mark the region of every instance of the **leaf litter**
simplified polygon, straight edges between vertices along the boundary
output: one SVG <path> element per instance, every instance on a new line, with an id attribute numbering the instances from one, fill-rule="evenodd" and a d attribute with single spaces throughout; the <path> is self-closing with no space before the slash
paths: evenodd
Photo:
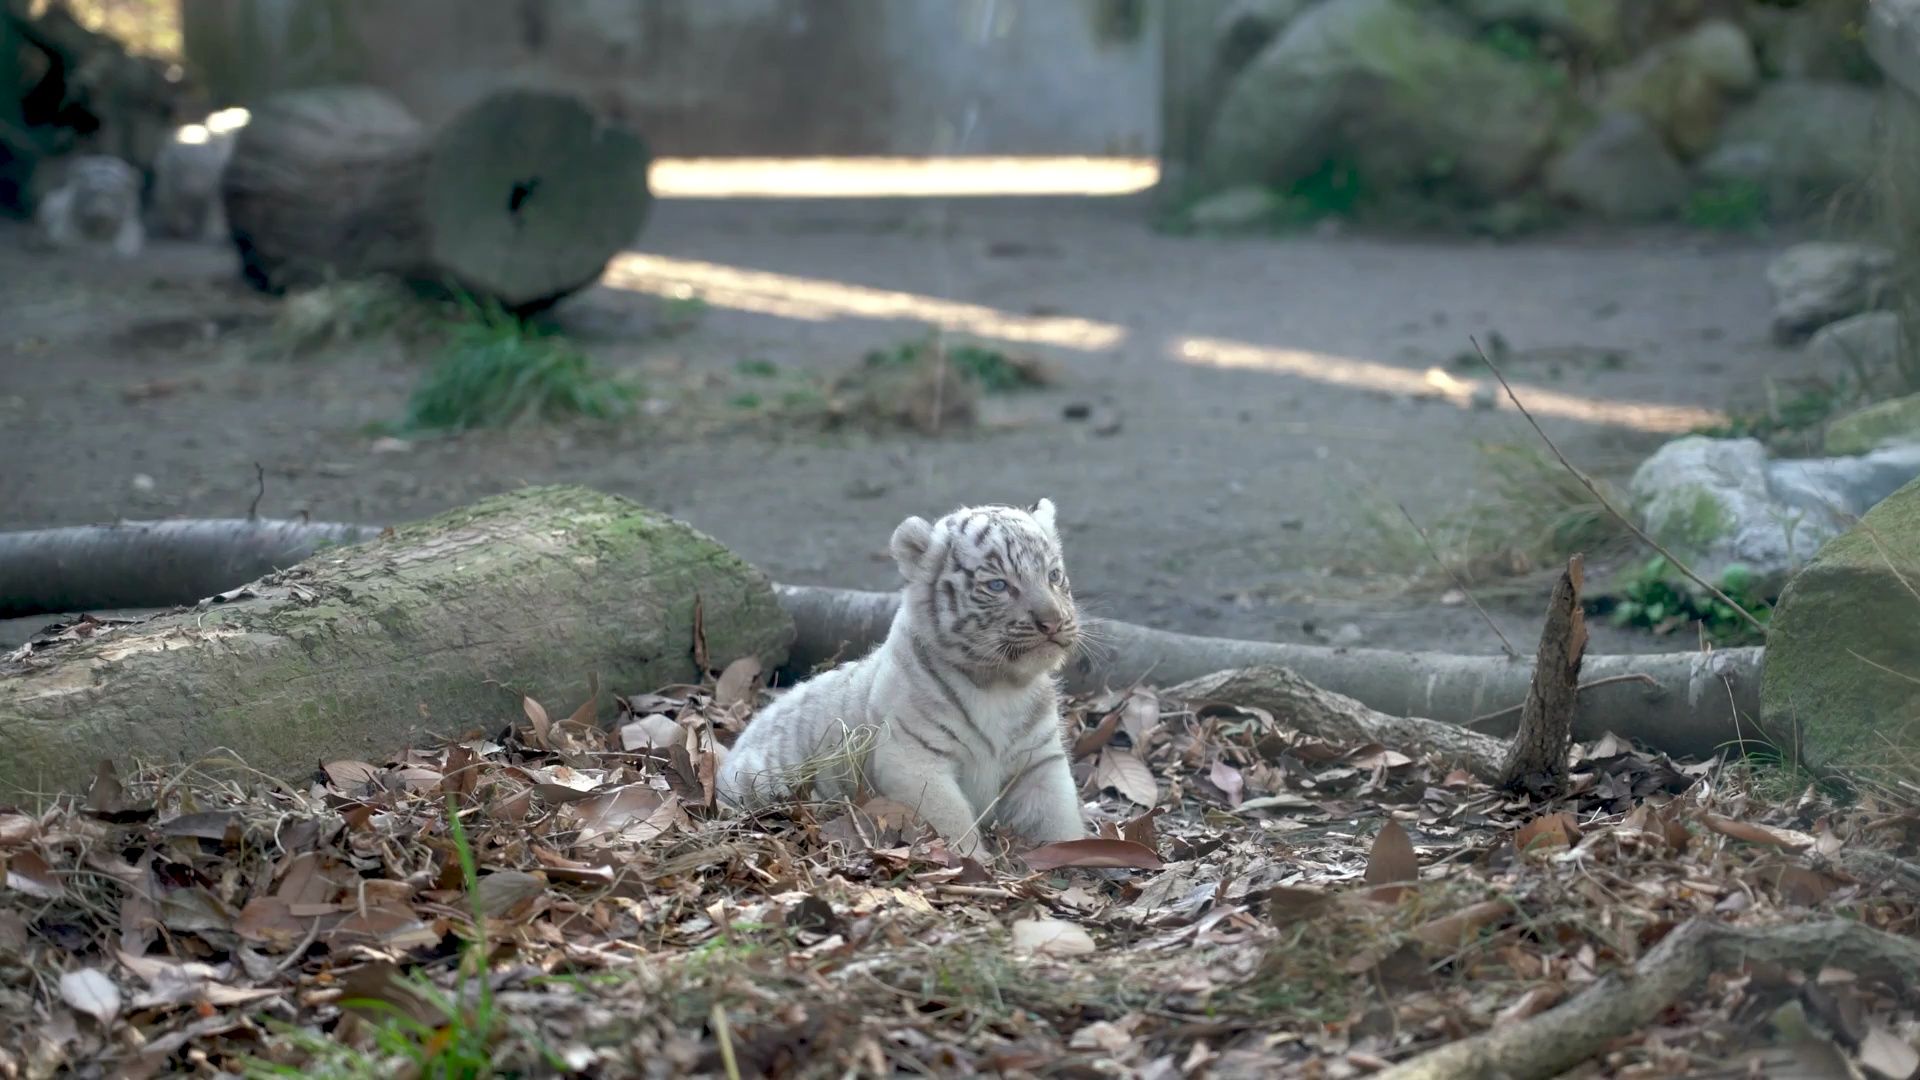
<path id="1" fill-rule="evenodd" d="M 898 802 L 807 803 L 743 818 L 716 811 L 714 767 L 767 691 L 758 665 L 733 664 L 707 683 L 616 698 L 617 720 L 599 727 L 590 699 L 565 718 L 528 698 L 511 726 L 380 761 L 327 761 L 299 785 L 194 770 L 99 771 L 87 795 L 37 810 L 0 805 L 0 1076 L 339 1075 L 845 1076 L 866 1074 L 1361 1077 L 1456 1039 L 1537 1016 L 1628 967 L 1688 919 L 1763 927 L 1837 916 L 1910 938 L 1920 926 L 1920 811 L 1870 793 L 1841 804 L 1814 792 L 1768 800 L 1737 765 L 1677 763 L 1609 738 L 1575 749 L 1569 797 L 1544 806 L 1380 746 L 1336 747 L 1293 733 L 1272 713 L 1210 702 L 1197 711 L 1143 688 L 1070 701 L 1064 734 L 1093 824 L 1089 837 L 1022 850 L 1002 838 L 987 862 L 958 859 Z M 1867 1076 L 1911 1076 L 1920 1065 L 1920 989 L 1832 965 L 1813 974 L 1762 967 L 1724 970 L 1637 1035 L 1616 1040 L 1578 1075 L 1667 1077 L 1724 1062 L 1723 1075 L 1758 1075 L 1809 1054 Z"/>

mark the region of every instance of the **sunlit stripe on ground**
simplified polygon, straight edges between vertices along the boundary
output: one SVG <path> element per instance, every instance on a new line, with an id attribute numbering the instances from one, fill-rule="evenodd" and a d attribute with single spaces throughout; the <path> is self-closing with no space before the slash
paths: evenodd
<path id="1" fill-rule="evenodd" d="M 608 286 L 676 299 L 697 298 L 713 306 L 805 321 L 851 318 L 911 321 L 1002 342 L 1045 345 L 1090 352 L 1114 349 L 1132 333 L 1120 324 L 1073 317 L 1023 315 L 984 306 L 905 292 L 642 253 L 626 253 L 615 258 L 603 280 Z M 1262 371 L 1355 389 L 1437 397 L 1460 408 L 1471 408 L 1478 381 L 1457 379 L 1439 369 L 1420 371 L 1357 358 L 1208 337 L 1183 337 L 1171 344 L 1173 359 L 1198 366 Z M 1698 407 L 1590 397 L 1519 384 L 1515 390 L 1534 414 L 1659 433 L 1674 433 L 1725 421 L 1722 412 Z M 1496 400 L 1500 408 L 1512 408 L 1502 395 Z"/>
<path id="2" fill-rule="evenodd" d="M 1122 195 L 1146 190 L 1158 180 L 1158 163 L 1150 157 L 806 157 L 802 158 L 663 158 L 653 162 L 649 185 L 657 197 L 681 199 L 753 198 L 823 198 Z"/>

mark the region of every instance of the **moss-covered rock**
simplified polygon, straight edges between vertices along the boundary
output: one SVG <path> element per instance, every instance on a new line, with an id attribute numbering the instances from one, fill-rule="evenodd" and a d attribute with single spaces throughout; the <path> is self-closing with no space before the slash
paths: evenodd
<path id="1" fill-rule="evenodd" d="M 1660 43 L 1610 78 L 1604 99 L 1607 107 L 1635 111 L 1648 119 L 1677 153 L 1690 160 L 1712 147 L 1731 100 L 1754 87 L 1759 77 L 1757 61 L 1745 32 L 1728 20 L 1711 19 L 1682 36 Z"/>
<path id="2" fill-rule="evenodd" d="M 1742 181 L 1760 186 L 1777 215 L 1794 215 L 1823 206 L 1833 195 L 1865 180 L 1873 164 L 1873 137 L 1877 107 L 1874 91 L 1848 83 L 1783 78 L 1770 83 L 1730 115 L 1713 148 L 1700 163 L 1700 174 L 1709 181 Z"/>
<path id="3" fill-rule="evenodd" d="M 1773 616 L 1762 677 L 1762 721 L 1777 740 L 1798 736 L 1805 761 L 1816 766 L 1893 767 L 1920 778 L 1920 479 L 1894 493 L 1864 516 L 1857 527 L 1828 544 L 1789 584 Z"/>
<path id="4" fill-rule="evenodd" d="M 1838 417 L 1829 423 L 1825 435 L 1825 448 L 1829 454 L 1844 455 L 1866 454 L 1884 445 L 1899 443 L 1920 443 L 1920 395 L 1912 395 L 1876 403 Z"/>
<path id="5" fill-rule="evenodd" d="M 1215 117 L 1201 165 L 1202 188 L 1213 191 L 1241 184 L 1266 185 L 1285 191 L 1338 163 L 1372 191 L 1441 190 L 1470 201 L 1490 202 L 1517 189 L 1536 172 L 1572 105 L 1549 65 L 1509 57 L 1472 38 L 1469 24 L 1411 0 L 1328 0 L 1297 18 L 1233 79 Z"/>
<path id="6" fill-rule="evenodd" d="M 549 487 L 497 496 L 359 545 L 322 551 L 289 570 L 261 579 L 230 601 L 54 643 L 0 667 L 0 786 L 17 791 L 51 792 L 83 784 L 101 757 L 178 761 L 222 751 L 270 774 L 292 778 L 326 759 L 380 758 L 428 736 L 494 730 L 519 715 L 521 693 L 569 711 L 584 699 L 590 678 L 599 679 L 601 717 L 612 716 L 612 696 L 694 679 L 696 623 L 714 665 L 752 654 L 770 668 L 783 661 L 794 631 L 764 575 L 694 529 L 621 498 L 573 487 Z"/>

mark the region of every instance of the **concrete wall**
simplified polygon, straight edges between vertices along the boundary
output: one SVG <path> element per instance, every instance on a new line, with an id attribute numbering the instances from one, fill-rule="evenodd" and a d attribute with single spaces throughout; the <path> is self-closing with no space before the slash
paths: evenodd
<path id="1" fill-rule="evenodd" d="M 239 103 L 270 90 L 343 78 L 362 78 L 391 90 L 431 120 L 505 80 L 575 89 L 643 132 L 662 155 L 908 154 L 1151 154 L 1159 144 L 1160 0 L 405 0 L 181 0 L 188 59 L 225 103 Z"/>

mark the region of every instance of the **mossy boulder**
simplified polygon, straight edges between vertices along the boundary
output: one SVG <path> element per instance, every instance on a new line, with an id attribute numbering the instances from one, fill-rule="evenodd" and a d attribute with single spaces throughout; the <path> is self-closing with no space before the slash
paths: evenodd
<path id="1" fill-rule="evenodd" d="M 1810 765 L 1899 770 L 1907 779 L 1920 778 L 1920 479 L 1906 485 L 1868 512 L 1853 530 L 1827 544 L 1788 585 L 1773 616 L 1764 660 L 1761 700 L 1763 722 L 1776 740 L 1797 736 L 1804 759 Z"/>
<path id="2" fill-rule="evenodd" d="M 1885 445 L 1903 443 L 1920 443 L 1920 395 L 1911 395 L 1876 403 L 1838 417 L 1829 423 L 1825 435 L 1825 448 L 1829 454 L 1844 455 L 1866 454 Z"/>
<path id="3" fill-rule="evenodd" d="M 1405 0 L 1328 0 L 1296 18 L 1234 78 L 1217 111 L 1202 158 L 1199 178 L 1206 191 L 1253 183 L 1287 191 L 1336 165 L 1370 191 L 1439 190 L 1469 202 L 1489 203 L 1520 188 L 1536 172 L 1573 106 L 1550 65 L 1506 56 L 1472 37 L 1470 24 L 1439 9 Z"/>
<path id="4" fill-rule="evenodd" d="M 1731 100 L 1756 86 L 1760 74 L 1750 41 L 1740 27 L 1724 19 L 1710 19 L 1684 35 L 1660 43 L 1610 78 L 1604 97 L 1606 107 L 1640 112 L 1660 132 L 1670 147 L 1684 158 L 1692 159 L 1712 147 Z"/>

